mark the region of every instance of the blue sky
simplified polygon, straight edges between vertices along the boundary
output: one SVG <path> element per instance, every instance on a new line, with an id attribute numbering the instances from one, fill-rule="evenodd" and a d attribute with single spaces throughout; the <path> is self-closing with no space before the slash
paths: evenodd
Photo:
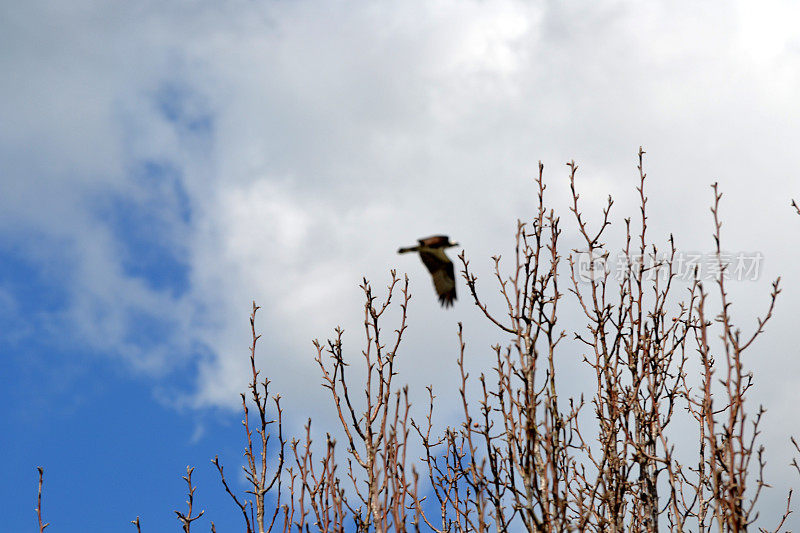
<path id="1" fill-rule="evenodd" d="M 764 497 L 767 511 L 780 509 L 790 476 L 786 438 L 800 422 L 795 410 L 800 361 L 793 331 L 800 291 L 796 277 L 798 221 L 788 202 L 799 195 L 800 37 L 796 30 L 797 8 L 790 2 L 628 2 L 359 2 L 207 0 L 133 3 L 80 0 L 67 4 L 35 0 L 0 6 L 0 211 L 0 451 L 4 460 L 0 530 L 14 532 L 33 528 L 37 465 L 45 466 L 45 512 L 53 531 L 127 531 L 137 514 L 148 532 L 178 527 L 172 511 L 184 503 L 182 474 L 186 464 L 195 464 L 199 503 L 224 532 L 238 522 L 209 462 L 217 453 L 235 471 L 242 455 L 237 395 L 247 379 L 248 313 L 252 299 L 263 306 L 259 321 L 264 336 L 259 357 L 287 404 L 287 427 L 295 433 L 310 415 L 324 427 L 330 414 L 313 360 L 312 338 L 324 338 L 340 323 L 354 354 L 359 350 L 360 278 L 384 285 L 391 267 L 410 273 L 413 298 L 404 377 L 421 403 L 428 383 L 444 391 L 455 382 L 455 323 L 463 320 L 477 359 L 498 339 L 463 298 L 446 314 L 437 307 L 421 264 L 395 255 L 396 248 L 428 233 L 449 233 L 464 246 L 481 276 L 489 275 L 490 255 L 509 250 L 516 218 L 532 213 L 531 177 L 543 160 L 554 206 L 567 216 L 566 160 L 576 159 L 588 209 L 599 209 L 609 193 L 617 199 L 617 221 L 635 211 L 635 153 L 640 144 L 647 150 L 652 234 L 663 242 L 671 231 L 683 250 L 710 250 L 709 183 L 720 181 L 728 249 L 763 252 L 765 269 L 759 279 L 733 287 L 744 325 L 763 306 L 772 278 L 782 274 L 785 290 L 773 322 L 751 363 L 764 383 L 753 395 L 769 407 L 763 438 L 774 452 L 775 493 Z M 441 394 L 440 422 L 454 412 L 456 398 Z"/>

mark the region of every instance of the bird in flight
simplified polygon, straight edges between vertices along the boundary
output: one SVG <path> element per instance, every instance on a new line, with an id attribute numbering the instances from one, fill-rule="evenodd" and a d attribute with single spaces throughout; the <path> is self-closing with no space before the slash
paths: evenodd
<path id="1" fill-rule="evenodd" d="M 456 297 L 454 266 L 451 260 L 445 255 L 445 249 L 459 245 L 449 241 L 449 237 L 444 235 L 438 235 L 420 239 L 417 246 L 399 248 L 398 254 L 413 252 L 418 252 L 423 263 L 432 276 L 434 286 L 438 295 L 442 307 L 451 307 Z"/>

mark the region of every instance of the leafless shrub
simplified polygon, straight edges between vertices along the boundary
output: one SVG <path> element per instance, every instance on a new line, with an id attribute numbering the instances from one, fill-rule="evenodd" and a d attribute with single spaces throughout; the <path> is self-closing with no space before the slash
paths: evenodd
<path id="1" fill-rule="evenodd" d="M 230 487 L 225 477 L 223 467 L 217 456 L 212 462 L 217 470 L 224 488 L 242 514 L 247 533 L 256 530 L 260 533 L 271 532 L 282 509 L 283 510 L 282 531 L 289 531 L 294 507 L 290 504 L 283 504 L 283 473 L 286 442 L 283 436 L 280 395 L 271 396 L 269 389 L 270 383 L 268 378 L 259 381 L 260 372 L 256 363 L 256 349 L 260 335 L 256 333 L 255 322 L 259 307 L 253 302 L 250 319 L 251 338 L 250 357 L 251 380 L 248 387 L 249 399 L 256 409 L 257 416 L 255 433 L 257 440 L 255 446 L 248 404 L 248 397 L 244 392 L 241 396 L 244 417 L 242 422 L 244 429 L 246 442 L 244 456 L 246 463 L 243 468 L 249 486 L 246 493 L 254 497 L 255 501 L 240 499 Z M 277 446 L 277 462 L 270 475 L 269 457 L 270 451 L 269 442 L 271 438 L 269 426 L 277 424 L 278 441 Z M 276 504 L 271 513 L 266 510 L 265 495 L 275 488 Z M 271 418 L 268 412 L 268 404 L 271 399 L 275 406 L 277 419 Z"/>
<path id="2" fill-rule="evenodd" d="M 714 183 L 714 203 L 712 209 L 715 227 L 714 236 L 720 274 L 717 280 L 717 291 L 721 304 L 721 311 L 712 322 L 707 319 L 706 305 L 707 295 L 702 283 L 697 282 L 699 297 L 696 304 L 697 317 L 695 341 L 703 369 L 702 387 L 699 395 L 689 397 L 689 409 L 699 424 L 701 440 L 696 484 L 691 487 L 697 495 L 698 507 L 695 514 L 701 531 L 707 530 L 713 521 L 721 531 L 745 531 L 758 515 L 753 510 L 765 484 L 763 476 L 765 462 L 763 446 L 757 446 L 758 429 L 764 410 L 760 406 L 751 422 L 747 423 L 748 414 L 745 404 L 748 390 L 753 386 L 753 374 L 745 369 L 742 355 L 763 332 L 765 325 L 772 315 L 776 298 L 780 292 L 779 279 L 774 282 L 767 310 L 763 317 L 758 319 L 755 331 L 745 337 L 734 325 L 730 313 L 731 305 L 725 285 L 725 265 L 721 261 L 719 203 L 722 196 Z M 714 322 L 718 323 L 719 335 L 722 343 L 721 366 L 713 352 L 710 341 Z M 756 487 L 751 497 L 747 500 L 746 491 L 754 473 L 750 463 L 754 457 L 757 461 Z M 722 395 L 713 392 L 713 376 L 719 369 L 722 373 L 719 383 L 722 387 Z"/>
<path id="3" fill-rule="evenodd" d="M 565 334 L 556 328 L 558 302 L 564 295 L 559 289 L 558 217 L 544 208 L 541 164 L 537 180 L 539 207 L 531 225 L 518 224 L 516 255 L 510 274 L 501 274 L 500 259 L 494 257 L 496 278 L 505 304 L 501 314 L 492 313 L 477 294 L 477 280 L 462 253 L 463 274 L 477 308 L 510 339 L 507 347 L 495 346 L 494 387 L 483 373 L 479 378 L 481 395 L 478 415 L 473 415 L 465 391 L 468 379 L 461 356 L 463 423 L 436 440 L 430 436 L 431 404 L 427 428 L 420 429 L 433 490 L 441 505 L 441 525 L 427 524 L 437 531 L 483 531 L 492 526 L 500 531 L 518 528 L 529 531 L 709 531 L 745 531 L 758 516 L 754 508 L 763 488 L 764 453 L 757 440 L 762 407 L 749 425 L 745 398 L 753 382 L 741 356 L 763 332 L 779 292 L 779 279 L 773 285 L 767 310 L 750 336 L 743 338 L 732 322 L 720 241 L 719 198 L 715 184 L 713 208 L 717 267 L 717 291 L 722 311 L 715 321 L 707 320 L 709 296 L 697 278 L 681 302 L 672 297 L 676 283 L 675 246 L 671 236 L 666 257 L 648 239 L 643 150 L 639 151 L 640 228 L 634 239 L 630 219 L 625 219 L 624 270 L 616 279 L 605 266 L 611 252 L 604 242 L 613 203 L 610 197 L 597 228 L 591 229 L 581 210 L 575 181 L 577 166 L 569 162 L 573 216 L 584 245 L 569 255 L 571 289 L 585 315 L 586 329 L 573 334 L 585 351 L 583 360 L 597 376 L 591 400 L 598 433 L 590 435 L 578 422 L 583 400 L 570 400 L 566 409 L 559 408 L 554 352 Z M 685 467 L 676 456 L 668 431 L 677 412 L 688 410 L 698 423 L 701 457 L 696 467 Z M 704 374 L 698 393 L 685 375 L 692 348 L 699 355 Z M 589 257 L 588 281 L 577 270 L 577 256 Z M 712 390 L 713 373 L 722 372 L 721 391 Z M 720 356 L 709 336 L 716 334 L 722 339 Z M 778 530 L 789 513 L 790 496 Z"/>
<path id="4" fill-rule="evenodd" d="M 516 224 L 515 253 L 509 270 L 494 256 L 494 277 L 502 297 L 501 310 L 492 309 L 480 295 L 478 280 L 464 252 L 459 257 L 472 302 L 504 339 L 493 347 L 493 367 L 472 380 L 466 369 L 463 329 L 458 325 L 461 421 L 440 434 L 434 428 L 435 393 L 429 386 L 426 414 L 413 420 L 408 388 L 397 384 L 396 364 L 407 321 L 408 277 L 401 281 L 393 270 L 385 301 L 380 303 L 364 279 L 364 383 L 354 383 L 340 328 L 326 343 L 314 342 L 323 387 L 328 391 L 347 445 L 343 453 L 330 433 L 317 445 L 309 418 L 303 439 L 291 439 L 287 459 L 280 396 L 270 392 L 270 380 L 261 378 L 256 361 L 256 305 L 251 309 L 250 384 L 242 397 L 246 491 L 242 496 L 228 482 L 218 456 L 213 461 L 225 490 L 241 514 L 245 531 L 383 532 L 427 529 L 438 532 L 528 531 L 537 532 L 710 531 L 743 532 L 754 526 L 763 489 L 766 454 L 758 439 L 764 408 L 752 409 L 747 398 L 755 382 L 744 357 L 772 317 L 781 279 L 774 281 L 765 310 L 750 333 L 744 335 L 733 322 L 721 242 L 720 192 L 714 183 L 712 209 L 717 276 L 710 290 L 696 272 L 682 299 L 677 297 L 676 247 L 671 235 L 664 255 L 649 238 L 644 151 L 638 153 L 639 217 L 624 219 L 623 268 L 614 277 L 606 265 L 615 248 L 607 245 L 613 201 L 610 197 L 595 227 L 581 208 L 576 163 L 568 163 L 572 218 L 581 244 L 564 255 L 560 247 L 561 221 L 546 205 L 542 164 L 535 180 L 537 204 L 532 222 Z M 558 379 L 566 357 L 577 357 L 593 376 L 590 388 L 578 398 L 561 397 Z M 676 450 L 675 419 L 682 416 L 697 428 L 696 455 L 681 458 Z M 399 292 L 401 314 L 392 339 L 384 339 L 380 321 Z M 570 329 L 562 323 L 564 299 L 570 297 L 582 314 L 584 328 Z M 193 515 L 192 468 L 187 467 L 188 514 L 175 511 L 186 533 L 203 512 Z M 407 458 L 412 428 L 424 451 L 421 460 Z M 791 512 L 791 491 L 783 515 L 774 518 L 780 532 Z M 41 509 L 43 470 L 39 468 L 38 526 L 44 531 Z M 696 383 L 689 375 L 690 366 L 701 369 Z M 274 495 L 274 507 L 267 508 L 267 493 Z M 416 465 L 424 472 L 421 490 Z M 278 435 L 272 445 L 270 429 Z M 139 518 L 131 522 L 140 531 Z"/>
<path id="5" fill-rule="evenodd" d="M 410 519 L 406 510 L 418 508 L 411 503 L 415 496 L 415 475 L 406 467 L 406 454 L 408 446 L 410 406 L 407 387 L 396 389 L 393 383 L 396 372 L 394 364 L 406 325 L 407 308 L 409 297 L 407 276 L 400 290 L 402 297 L 400 305 L 402 313 L 394 340 L 387 343 L 381 337 L 380 319 L 390 304 L 399 281 L 393 270 L 384 303 L 378 303 L 366 279 L 361 286 L 365 296 L 364 314 L 365 348 L 362 353 L 367 371 L 364 391 L 365 404 L 358 408 L 348 383 L 342 340 L 343 331 L 337 327 L 335 338 L 325 344 L 314 342 L 317 352 L 316 360 L 323 376 L 323 387 L 329 390 L 342 428 L 347 440 L 347 476 L 350 480 L 355 497 L 348 500 L 335 472 L 334 441 L 327 436 L 327 453 L 322 462 L 323 470 L 329 477 L 310 475 L 316 484 L 306 483 L 310 453 L 310 420 L 303 457 L 296 453 L 304 482 L 303 486 L 312 497 L 324 496 L 314 508 L 317 518 L 317 525 L 330 523 L 330 519 L 343 518 L 349 511 L 358 531 L 405 531 Z M 321 531 L 341 531 L 340 522 Z"/>
<path id="6" fill-rule="evenodd" d="M 343 431 L 348 441 L 344 483 L 337 464 L 335 440 L 327 434 L 321 458 L 315 458 L 311 424 L 309 419 L 303 440 L 293 439 L 290 444 L 293 462 L 285 468 L 284 452 L 286 444 L 282 434 L 282 412 L 278 396 L 274 397 L 277 420 L 268 417 L 269 380 L 258 381 L 259 374 L 255 360 L 256 345 L 260 336 L 256 333 L 255 320 L 258 308 L 254 303 L 251 318 L 252 342 L 250 352 L 251 372 L 250 401 L 258 410 L 256 433 L 260 444 L 253 446 L 253 432 L 250 428 L 248 401 L 242 396 L 246 439 L 245 472 L 254 501 L 239 498 L 227 482 L 219 458 L 213 459 L 225 489 L 240 511 L 248 533 L 257 526 L 259 533 L 272 530 L 282 509 L 281 531 L 299 530 L 344 531 L 346 523 L 352 523 L 358 531 L 404 531 L 410 519 L 415 520 L 417 515 L 409 516 L 407 511 L 416 509 L 416 477 L 406 466 L 406 453 L 410 427 L 408 391 L 394 388 L 394 361 L 405 329 L 406 313 L 409 296 L 407 278 L 400 289 L 402 316 L 394 341 L 387 346 L 381 336 L 380 319 L 390 304 L 400 281 L 393 271 L 386 300 L 379 304 L 366 280 L 362 286 L 365 295 L 364 320 L 366 347 L 362 352 L 367 373 L 364 390 L 365 404 L 359 409 L 348 382 L 341 329 L 336 329 L 334 338 L 323 344 L 315 340 L 316 358 L 323 380 L 323 386 L 329 390 Z M 268 426 L 277 422 L 278 442 L 272 475 L 267 475 L 270 452 Z M 266 511 L 264 495 L 273 489 L 277 503 L 271 512 Z M 289 489 L 283 489 L 285 472 Z"/>
<path id="7" fill-rule="evenodd" d="M 630 218 L 625 219 L 626 235 L 623 250 L 624 271 L 616 281 L 602 265 L 611 253 L 603 242 L 613 202 L 610 196 L 599 229 L 591 230 L 581 214 L 575 180 L 577 165 L 569 163 L 573 214 L 585 247 L 579 251 L 591 260 L 588 284 L 581 284 L 577 278 L 575 252 L 570 257 L 572 293 L 576 296 L 587 322 L 586 332 L 576 332 L 574 337 L 588 349 L 584 360 L 596 374 L 596 388 L 592 402 L 599 429 L 597 437 L 588 439 L 577 429 L 580 446 L 592 468 L 588 471 L 582 469 L 578 482 L 572 486 L 577 511 L 576 522 L 578 529 L 622 531 L 628 526 L 633 531 L 656 531 L 659 527 L 659 517 L 665 509 L 670 523 L 677 530 L 683 530 L 686 517 L 677 498 L 681 472 L 666 432 L 684 389 L 685 340 L 692 321 L 691 303 L 694 299 L 694 288 L 689 293 L 689 303 L 671 301 L 676 274 L 672 266 L 676 250 L 671 236 L 667 258 L 659 257 L 658 248 L 647 239 L 647 198 L 645 194 L 644 151 L 639 150 L 640 229 L 634 242 Z M 667 475 L 670 491 L 662 499 L 659 494 L 659 476 Z"/>
<path id="8" fill-rule="evenodd" d="M 574 436 L 573 429 L 580 406 L 569 400 L 566 412 L 561 410 L 555 384 L 555 348 L 566 334 L 557 328 L 558 304 L 563 295 L 558 286 L 558 267 L 560 258 L 556 245 L 560 231 L 558 218 L 544 207 L 543 168 L 540 164 L 538 180 L 538 212 L 531 226 L 519 223 L 517 228 L 515 264 L 509 277 L 501 275 L 499 257 L 494 257 L 495 273 L 505 304 L 504 317 L 494 315 L 478 296 L 475 278 L 463 253 L 459 256 L 463 266 L 463 273 L 474 302 L 488 320 L 511 338 L 510 346 L 494 346 L 494 376 L 479 376 L 479 413 L 473 414 L 467 391 L 469 378 L 464 365 L 464 343 L 460 323 L 458 333 L 460 346 L 459 363 L 461 378 L 460 394 L 464 419 L 459 428 L 449 428 L 441 438 L 431 438 L 432 391 L 426 426 L 416 426 L 425 448 L 428 477 L 440 506 L 441 520 L 436 526 L 428 516 L 424 520 L 434 531 L 485 531 L 491 528 L 506 532 L 517 521 L 530 531 L 549 530 L 566 531 L 569 525 L 569 488 L 576 476 L 575 463 L 569 452 Z"/>

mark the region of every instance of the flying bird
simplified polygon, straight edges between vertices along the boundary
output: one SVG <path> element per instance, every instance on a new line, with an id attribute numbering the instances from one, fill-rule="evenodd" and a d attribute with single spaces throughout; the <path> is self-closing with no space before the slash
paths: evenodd
<path id="1" fill-rule="evenodd" d="M 398 254 L 413 252 L 418 252 L 423 263 L 432 276 L 434 286 L 440 302 L 443 307 L 450 307 L 456 299 L 456 290 L 454 268 L 452 261 L 445 255 L 445 249 L 459 245 L 449 241 L 449 237 L 444 235 L 438 235 L 420 239 L 417 246 L 399 248 Z"/>

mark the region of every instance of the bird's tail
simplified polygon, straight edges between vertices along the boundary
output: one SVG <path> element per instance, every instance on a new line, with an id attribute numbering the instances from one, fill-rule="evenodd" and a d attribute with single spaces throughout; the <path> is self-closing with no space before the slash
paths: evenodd
<path id="1" fill-rule="evenodd" d="M 414 246 L 412 247 L 405 247 L 398 249 L 398 253 L 400 254 L 419 251 L 420 246 Z"/>

